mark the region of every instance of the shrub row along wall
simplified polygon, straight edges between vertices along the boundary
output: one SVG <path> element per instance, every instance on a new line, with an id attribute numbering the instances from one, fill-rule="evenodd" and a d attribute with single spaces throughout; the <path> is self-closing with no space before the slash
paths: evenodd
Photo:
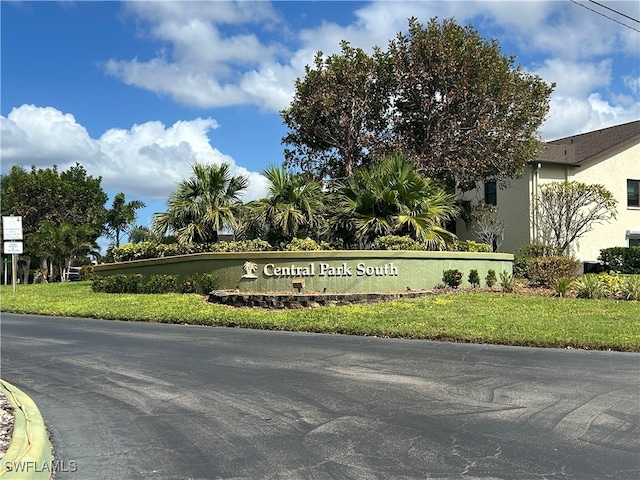
<path id="1" fill-rule="evenodd" d="M 141 274 L 146 276 L 166 274 L 184 276 L 196 273 L 212 273 L 219 277 L 219 288 L 244 292 L 364 292 L 400 291 L 430 289 L 442 283 L 443 270 L 458 269 L 466 275 L 472 269 L 477 269 L 480 277 L 484 278 L 489 270 L 512 273 L 513 255 L 507 254 L 468 252 L 391 251 L 288 251 L 282 252 L 207 253 L 97 265 L 94 270 L 96 275 L 103 276 L 118 274 Z"/>

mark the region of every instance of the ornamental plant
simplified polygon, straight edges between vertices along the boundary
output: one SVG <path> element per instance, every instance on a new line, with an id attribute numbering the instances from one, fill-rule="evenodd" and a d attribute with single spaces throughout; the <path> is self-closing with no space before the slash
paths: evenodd
<path id="1" fill-rule="evenodd" d="M 448 270 L 444 270 L 442 279 L 445 284 L 446 285 L 452 288 L 457 288 L 462 282 L 463 277 L 464 273 L 456 269 L 450 269 Z"/>
<path id="2" fill-rule="evenodd" d="M 529 277 L 534 284 L 546 287 L 553 286 L 557 280 L 565 277 L 570 278 L 576 274 L 580 266 L 580 262 L 570 256 L 562 255 L 553 256 L 539 257 L 533 259 L 529 269 Z"/>
<path id="3" fill-rule="evenodd" d="M 471 284 L 473 288 L 477 288 L 480 284 L 480 278 L 477 269 L 472 269 L 469 274 L 468 279 L 469 283 Z"/>
<path id="4" fill-rule="evenodd" d="M 485 278 L 485 280 L 487 287 L 492 288 L 497 282 L 497 276 L 495 270 L 491 269 L 489 269 L 487 274 Z"/>
<path id="5" fill-rule="evenodd" d="M 500 283 L 502 290 L 506 293 L 514 293 L 518 286 L 518 282 L 516 278 L 511 274 L 505 271 L 500 274 Z"/>
<path id="6" fill-rule="evenodd" d="M 165 274 L 161 275 L 152 275 L 145 284 L 143 289 L 144 293 L 153 294 L 157 294 L 174 293 L 178 291 L 177 279 L 177 275 L 168 275 Z"/>
<path id="7" fill-rule="evenodd" d="M 561 277 L 556 280 L 554 284 L 554 289 L 557 296 L 561 297 L 565 297 L 570 290 L 572 286 L 573 280 L 572 278 L 565 277 Z"/>
<path id="8" fill-rule="evenodd" d="M 194 293 L 202 295 L 206 295 L 217 289 L 219 285 L 219 280 L 216 275 L 208 273 L 197 273 L 186 276 L 181 286 L 180 291 L 185 294 Z"/>

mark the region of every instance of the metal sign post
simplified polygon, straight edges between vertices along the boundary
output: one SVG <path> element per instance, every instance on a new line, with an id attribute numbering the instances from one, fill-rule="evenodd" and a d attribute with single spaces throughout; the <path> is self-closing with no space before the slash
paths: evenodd
<path id="1" fill-rule="evenodd" d="M 12 290 L 14 294 L 17 292 L 17 261 L 18 255 L 16 254 L 12 254 Z"/>

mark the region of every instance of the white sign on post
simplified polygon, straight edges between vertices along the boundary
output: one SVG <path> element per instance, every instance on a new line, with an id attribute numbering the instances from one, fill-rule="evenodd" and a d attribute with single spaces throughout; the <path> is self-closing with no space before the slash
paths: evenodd
<path id="1" fill-rule="evenodd" d="M 23 242 L 19 241 L 13 241 L 9 242 L 4 242 L 4 254 L 17 254 L 19 255 L 23 253 Z"/>
<path id="2" fill-rule="evenodd" d="M 3 216 L 2 219 L 3 232 L 3 236 L 4 240 L 23 240 L 22 217 L 20 216 Z"/>
<path id="3" fill-rule="evenodd" d="M 23 240 L 22 217 L 12 215 L 10 216 L 3 216 L 2 221 L 4 245 L 4 253 L 12 255 L 12 279 L 13 293 L 16 294 L 17 282 L 17 263 L 18 255 L 23 254 Z"/>

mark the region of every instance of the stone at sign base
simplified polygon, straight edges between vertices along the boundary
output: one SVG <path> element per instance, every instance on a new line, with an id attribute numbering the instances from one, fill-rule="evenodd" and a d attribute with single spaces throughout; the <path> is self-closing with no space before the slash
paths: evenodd
<path id="1" fill-rule="evenodd" d="M 433 294 L 429 289 L 424 291 L 393 292 L 381 293 L 372 292 L 344 293 L 309 293 L 305 294 L 287 293 L 252 293 L 232 291 L 216 291 L 209 293 L 208 302 L 238 307 L 253 307 L 275 309 L 284 309 L 346 305 L 376 303 L 400 299 L 411 299 Z"/>

